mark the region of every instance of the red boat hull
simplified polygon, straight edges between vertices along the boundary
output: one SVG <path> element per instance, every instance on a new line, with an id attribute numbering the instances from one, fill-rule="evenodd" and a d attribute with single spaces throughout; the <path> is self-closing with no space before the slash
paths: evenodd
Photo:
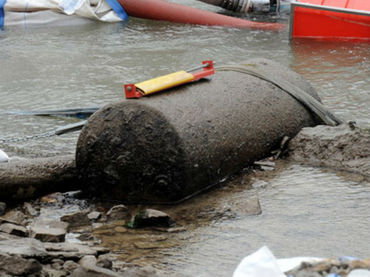
<path id="1" fill-rule="evenodd" d="M 218 14 L 182 5 L 161 0 L 118 0 L 122 7 L 124 8 L 128 15 L 141 18 L 174 22 L 181 23 L 186 23 L 203 25 L 224 26 L 240 28 L 249 28 L 269 30 L 279 30 L 285 28 L 285 25 L 277 23 L 271 23 L 255 22 L 251 21 Z"/>
<path id="2" fill-rule="evenodd" d="M 303 3 L 292 3 L 291 15 L 290 38 L 307 38 L 330 39 L 343 39 L 370 40 L 370 11 L 348 9 L 339 7 L 314 5 Z M 369 2 L 369 10 L 370 8 L 370 0 Z"/>

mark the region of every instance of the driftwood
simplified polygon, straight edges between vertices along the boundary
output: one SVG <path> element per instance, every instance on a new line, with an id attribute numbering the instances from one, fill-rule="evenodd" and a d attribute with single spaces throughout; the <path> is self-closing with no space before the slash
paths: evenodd
<path id="1" fill-rule="evenodd" d="M 79 186 L 77 179 L 77 173 L 74 156 L 63 156 L 48 158 L 25 159 L 11 160 L 7 163 L 0 163 L 0 201 L 11 202 L 37 197 L 51 192 L 76 190 Z"/>

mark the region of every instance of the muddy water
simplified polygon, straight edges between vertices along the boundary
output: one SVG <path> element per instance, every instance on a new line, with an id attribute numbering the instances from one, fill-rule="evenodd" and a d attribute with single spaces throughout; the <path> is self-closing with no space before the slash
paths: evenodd
<path id="1" fill-rule="evenodd" d="M 94 23 L 53 28 L 43 26 L 6 29 L 0 32 L 0 123 L 1 137 L 23 137 L 44 132 L 78 120 L 73 118 L 39 117 L 8 115 L 7 111 L 99 106 L 122 99 L 122 84 L 141 80 L 180 69 L 190 68 L 206 59 L 214 59 L 219 64 L 239 61 L 257 57 L 271 58 L 299 72 L 314 85 L 327 107 L 346 120 L 355 120 L 361 126 L 370 127 L 370 45 L 366 43 L 301 41 L 289 42 L 287 29 L 279 33 L 152 22 L 131 18 L 126 24 L 104 24 Z M 368 200 L 370 196 L 370 182 L 358 176 L 348 175 L 333 171 L 295 165 L 285 165 L 280 169 L 265 176 L 245 175 L 247 179 L 236 185 L 226 187 L 175 208 L 162 208 L 175 216 L 186 231 L 171 233 L 147 233 L 139 234 L 154 245 L 149 250 L 137 243 L 139 237 L 129 238 L 128 231 L 121 229 L 99 234 L 103 242 L 122 254 L 122 258 L 141 264 L 151 264 L 170 275 L 198 276 L 229 276 L 241 258 L 263 245 L 268 245 L 278 257 L 284 257 L 300 255 L 329 256 L 350 255 L 364 257 L 370 256 L 369 240 L 370 214 L 368 207 Z M 12 156 L 29 157 L 73 153 L 78 133 L 59 137 L 15 143 L 2 143 L 0 147 Z M 258 194 L 263 213 L 250 216 L 250 211 L 243 205 Z M 219 10 L 199 3 L 191 3 L 195 6 L 215 10 Z M 288 22 L 286 18 L 274 19 L 270 21 Z M 179 219 L 179 214 L 190 215 Z"/>

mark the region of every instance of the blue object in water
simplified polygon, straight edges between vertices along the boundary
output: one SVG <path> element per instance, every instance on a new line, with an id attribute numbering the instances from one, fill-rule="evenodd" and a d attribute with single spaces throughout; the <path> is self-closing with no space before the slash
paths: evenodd
<path id="1" fill-rule="evenodd" d="M 128 18 L 128 16 L 123 7 L 119 4 L 117 0 L 106 0 L 106 1 L 109 5 L 118 15 L 123 21 L 126 21 Z"/>
<path id="2" fill-rule="evenodd" d="M 4 8 L 6 1 L 7 0 L 0 0 L 0 27 L 1 29 L 4 25 Z"/>

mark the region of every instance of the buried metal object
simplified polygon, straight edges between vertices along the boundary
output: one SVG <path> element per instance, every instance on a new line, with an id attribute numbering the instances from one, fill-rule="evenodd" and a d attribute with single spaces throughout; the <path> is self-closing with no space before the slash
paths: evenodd
<path id="1" fill-rule="evenodd" d="M 236 71 L 220 71 L 219 70 L 211 81 L 202 81 L 171 89 L 155 95 L 137 100 L 129 100 L 107 105 L 93 115 L 83 129 L 78 140 L 76 155 L 76 163 L 83 190 L 89 195 L 129 202 L 176 203 L 208 188 L 249 164 L 266 156 L 277 147 L 284 136 L 294 137 L 302 127 L 317 125 L 318 121 L 304 106 L 276 85 L 255 76 Z M 268 73 L 276 78 L 281 78 L 318 99 L 317 95 L 312 87 L 297 74 L 278 64 L 265 59 L 253 59 L 242 64 Z"/>

